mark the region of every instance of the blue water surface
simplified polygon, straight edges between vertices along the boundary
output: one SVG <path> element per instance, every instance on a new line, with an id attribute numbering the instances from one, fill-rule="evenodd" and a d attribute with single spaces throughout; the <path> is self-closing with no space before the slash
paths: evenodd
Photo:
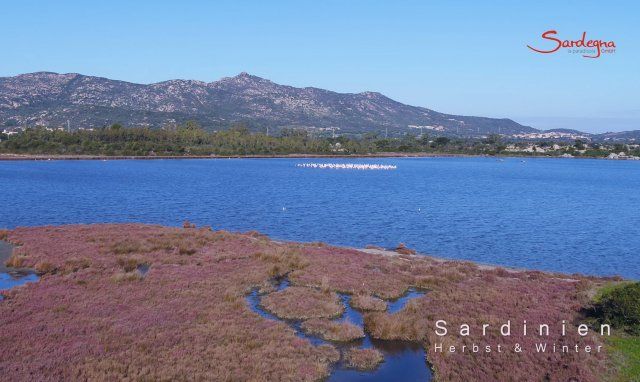
<path id="1" fill-rule="evenodd" d="M 38 281 L 38 277 L 33 273 L 16 274 L 12 274 L 5 272 L 0 272 L 0 290 L 7 290 L 17 286 L 20 286 L 30 282 L 34 282 Z M 2 299 L 1 295 L 0 299 Z"/>
<path id="2" fill-rule="evenodd" d="M 7 268 L 5 263 L 10 257 L 13 251 L 13 246 L 5 241 L 0 240 L 0 301 L 4 300 L 4 297 L 1 292 L 29 283 L 38 281 L 38 276 L 33 271 L 26 269 Z"/>
<path id="3" fill-rule="evenodd" d="M 114 222 L 138 222 L 180 225 L 185 221 L 231 230 L 257 230 L 279 239 L 325 242 L 353 246 L 376 245 L 390 248 L 401 242 L 412 248 L 435 256 L 511 266 L 599 275 L 619 275 L 640 280 L 640 162 L 628 161 L 549 159 L 444 158 L 354 159 L 246 159 L 115 161 L 32 161 L 0 162 L 0 195 L 3 201 L 0 227 L 30 226 L 52 224 Z M 296 168 L 295 164 L 304 162 L 380 163 L 397 165 L 398 169 L 389 171 L 369 171 Z"/>

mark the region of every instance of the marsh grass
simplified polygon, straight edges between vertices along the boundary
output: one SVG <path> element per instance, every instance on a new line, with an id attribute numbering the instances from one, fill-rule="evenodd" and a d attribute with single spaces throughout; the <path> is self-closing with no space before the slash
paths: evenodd
<path id="1" fill-rule="evenodd" d="M 387 308 L 387 302 L 381 299 L 374 296 L 359 294 L 352 297 L 350 303 L 353 308 L 363 311 L 385 311 Z"/>
<path id="2" fill-rule="evenodd" d="M 86 257 L 76 258 L 78 257 L 74 257 L 65 260 L 62 267 L 62 271 L 65 273 L 70 273 L 77 272 L 83 269 L 89 268 L 92 263 L 90 259 Z"/>
<path id="3" fill-rule="evenodd" d="M 148 264 L 142 258 L 135 256 L 131 256 L 127 257 L 119 257 L 117 261 L 118 266 L 119 266 L 126 272 L 132 272 L 138 269 L 139 266 Z"/>
<path id="4" fill-rule="evenodd" d="M 325 275 L 321 279 L 320 289 L 323 293 L 327 294 L 331 293 L 331 290 L 330 281 L 329 277 Z"/>
<path id="5" fill-rule="evenodd" d="M 276 246 L 278 247 L 267 248 L 255 253 L 255 256 L 262 261 L 272 265 L 272 276 L 276 276 L 295 270 L 300 270 L 306 267 L 309 262 L 301 253 L 299 249 L 295 247 L 285 246 Z"/>
<path id="6" fill-rule="evenodd" d="M 35 269 L 38 274 L 41 275 L 48 274 L 52 274 L 56 272 L 57 271 L 57 267 L 51 263 L 49 262 L 43 261 L 45 262 L 39 262 L 35 265 Z"/>
<path id="7" fill-rule="evenodd" d="M 415 321 L 414 318 L 406 314 L 397 314 L 391 315 L 381 312 L 372 312 L 364 315 L 364 324 L 365 330 L 371 334 L 373 338 L 388 340 L 420 341 L 423 336 L 423 328 L 420 327 L 420 323 Z"/>
<path id="8" fill-rule="evenodd" d="M 268 294 L 262 298 L 262 303 L 263 307 L 280 318 L 285 319 L 304 320 L 314 318 L 330 318 L 339 316 L 344 311 L 344 307 L 341 302 L 338 296 L 335 292 L 325 293 L 316 289 L 312 288 L 292 286 L 284 290 Z"/>
<path id="9" fill-rule="evenodd" d="M 375 370 L 384 360 L 383 354 L 378 350 L 370 348 L 365 349 L 357 348 L 350 348 L 344 352 L 343 357 L 345 363 L 348 367 L 364 371 Z"/>
<path id="10" fill-rule="evenodd" d="M 112 280 L 116 283 L 129 282 L 136 281 L 140 281 L 143 279 L 143 275 L 137 270 L 133 270 L 135 271 L 128 271 L 119 272 L 115 273 L 112 277 Z"/>
<path id="11" fill-rule="evenodd" d="M 111 250 L 114 254 L 119 255 L 129 254 L 136 253 L 142 253 L 149 252 L 149 249 L 144 245 L 145 243 L 141 241 L 129 239 L 118 241 L 111 245 Z"/>
<path id="12" fill-rule="evenodd" d="M 329 341 L 346 342 L 364 338 L 365 334 L 361 328 L 349 322 L 338 322 L 326 319 L 309 319 L 311 320 L 304 321 L 301 326 L 302 330 L 309 334 L 318 336 Z"/>
<path id="13" fill-rule="evenodd" d="M 28 256 L 24 253 L 14 250 L 14 252 L 13 253 L 5 263 L 6 267 L 21 268 L 27 266 Z"/>
<path id="14" fill-rule="evenodd" d="M 174 253 L 184 255 L 190 255 L 194 254 L 203 247 L 215 242 L 223 240 L 231 234 L 223 231 L 212 232 L 209 227 L 205 227 L 198 229 L 194 227 L 189 229 L 179 230 L 169 230 L 153 235 L 138 237 L 127 235 L 116 240 L 102 236 L 91 238 L 95 241 L 107 245 L 107 251 L 117 255 L 140 254 L 162 251 L 169 253 Z"/>

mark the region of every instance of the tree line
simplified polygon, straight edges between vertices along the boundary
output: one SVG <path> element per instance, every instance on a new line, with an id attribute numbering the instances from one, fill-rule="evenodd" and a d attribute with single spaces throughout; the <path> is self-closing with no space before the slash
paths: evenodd
<path id="1" fill-rule="evenodd" d="M 259 133 L 251 133 L 244 125 L 236 124 L 225 130 L 211 132 L 203 129 L 195 122 L 190 121 L 181 125 L 160 129 L 138 127 L 126 128 L 119 124 L 91 130 L 68 131 L 33 127 L 12 135 L 0 134 L 0 152 L 18 154 L 121 156 L 210 156 L 313 154 L 322 155 L 332 154 L 357 155 L 390 152 L 449 154 L 492 155 L 505 153 L 506 145 L 501 136 L 493 135 L 483 139 L 454 139 L 447 137 L 416 136 L 409 134 L 402 137 L 386 138 L 371 133 L 356 137 L 341 136 L 335 137 L 312 136 L 305 129 L 280 129 L 276 136 Z M 562 152 L 572 152 L 582 148 L 583 142 L 577 142 Z M 591 156 L 605 156 L 608 150 L 593 151 Z M 548 146 L 545 142 L 539 146 Z"/>
<path id="2" fill-rule="evenodd" d="M 426 136 L 419 139 L 413 137 L 382 139 L 372 135 L 356 138 L 342 136 L 336 137 L 312 137 L 305 129 L 281 129 L 275 137 L 261 133 L 252 133 L 243 125 L 236 125 L 226 130 L 211 132 L 202 129 L 197 123 L 188 122 L 173 128 L 155 129 L 135 127 L 126 128 L 119 124 L 99 129 L 70 131 L 46 129 L 42 127 L 28 128 L 16 134 L 0 136 L 0 152 L 22 154 L 134 156 L 162 155 L 176 156 L 199 155 L 275 155 L 298 154 L 367 154 L 381 152 L 415 152 L 432 151 L 438 148 L 452 150 L 449 139 L 441 137 L 430 143 Z"/>

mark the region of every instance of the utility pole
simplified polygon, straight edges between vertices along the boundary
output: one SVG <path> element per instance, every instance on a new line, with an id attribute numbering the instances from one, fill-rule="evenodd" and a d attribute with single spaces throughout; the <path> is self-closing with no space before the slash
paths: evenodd
<path id="1" fill-rule="evenodd" d="M 68 118 L 67 123 L 67 132 L 70 133 L 70 122 Z"/>
<path id="2" fill-rule="evenodd" d="M 385 127 L 385 139 L 387 139 L 388 135 L 388 127 Z"/>

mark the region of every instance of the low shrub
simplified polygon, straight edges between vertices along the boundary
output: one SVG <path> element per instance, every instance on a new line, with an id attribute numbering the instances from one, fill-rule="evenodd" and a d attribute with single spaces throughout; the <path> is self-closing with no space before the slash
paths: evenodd
<path id="1" fill-rule="evenodd" d="M 14 252 L 10 258 L 6 261 L 5 265 L 8 267 L 20 268 L 25 266 L 26 264 L 27 256 L 24 254 L 16 253 Z"/>
<path id="2" fill-rule="evenodd" d="M 38 274 L 42 275 L 55 273 L 57 269 L 52 263 L 48 262 L 40 262 L 35 265 L 35 269 Z"/>
<path id="3" fill-rule="evenodd" d="M 622 328 L 630 334 L 640 335 L 640 282 L 623 285 L 609 290 L 601 295 L 598 302 L 595 307 L 596 314 L 600 321 L 607 324 L 611 324 L 614 327 Z"/>

